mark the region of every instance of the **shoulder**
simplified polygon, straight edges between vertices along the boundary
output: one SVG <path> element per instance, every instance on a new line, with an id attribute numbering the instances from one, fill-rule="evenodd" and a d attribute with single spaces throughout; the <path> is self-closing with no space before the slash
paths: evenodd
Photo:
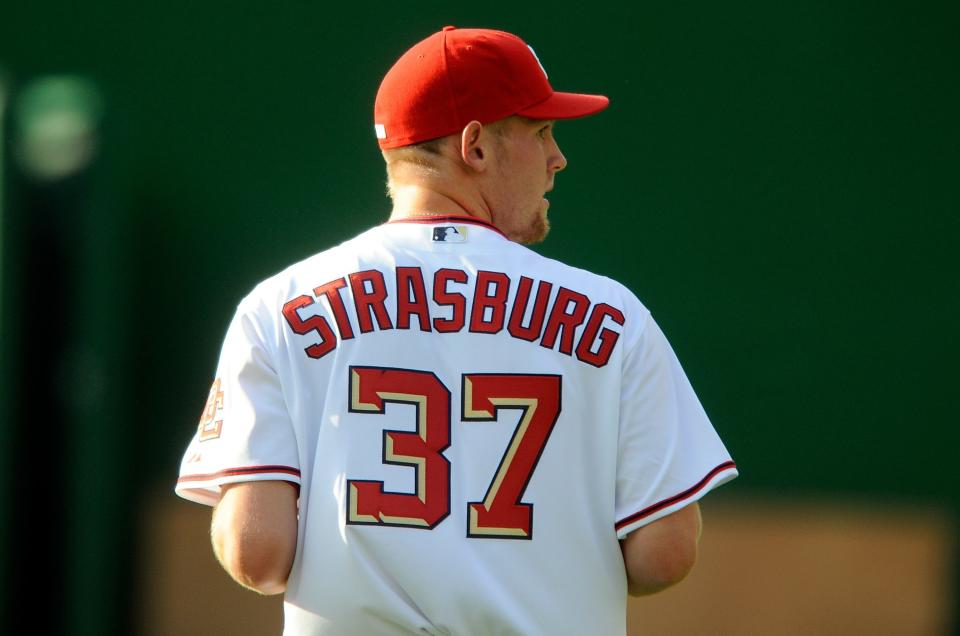
<path id="1" fill-rule="evenodd" d="M 643 315 L 651 313 L 631 289 L 619 281 L 608 276 L 571 265 L 559 260 L 542 255 L 522 245 L 516 245 L 516 249 L 523 251 L 536 271 L 553 274 L 557 279 L 583 290 L 588 290 L 592 291 L 591 297 L 600 302 L 606 302 L 620 307 L 636 315 Z"/>
<path id="2" fill-rule="evenodd" d="M 542 255 L 522 245 L 513 244 L 512 250 L 522 259 L 521 270 L 529 277 L 550 282 L 553 286 L 553 298 L 560 300 L 566 299 L 571 308 L 559 307 L 559 311 L 566 315 L 576 315 L 576 309 L 572 308 L 577 302 L 586 301 L 586 306 L 590 308 L 586 315 L 603 315 L 619 325 L 615 329 L 623 334 L 623 343 L 628 350 L 633 348 L 652 320 L 650 311 L 631 289 L 616 279 Z"/>
<path id="3" fill-rule="evenodd" d="M 275 308 L 302 294 L 311 292 L 315 286 L 324 284 L 330 278 L 336 278 L 352 264 L 359 262 L 363 254 L 375 250 L 379 241 L 377 231 L 379 226 L 367 230 L 337 245 L 330 247 L 289 265 L 282 270 L 260 281 L 239 303 L 239 309 L 249 312 L 262 308 Z"/>

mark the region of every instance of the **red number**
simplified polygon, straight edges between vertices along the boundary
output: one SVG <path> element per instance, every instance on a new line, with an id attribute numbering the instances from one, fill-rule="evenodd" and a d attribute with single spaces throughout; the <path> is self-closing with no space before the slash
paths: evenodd
<path id="1" fill-rule="evenodd" d="M 533 504 L 520 502 L 560 413 L 561 377 L 557 375 L 523 375 L 471 374 L 463 376 L 463 421 L 495 421 L 499 409 L 521 409 L 521 417 L 483 501 L 468 503 L 468 525 L 467 536 L 532 539 Z"/>
<path id="2" fill-rule="evenodd" d="M 347 524 L 399 526 L 431 529 L 448 516 L 450 509 L 450 462 L 441 454 L 450 446 L 450 392 L 434 373 L 402 369 L 352 366 L 350 370 L 350 412 L 383 415 L 388 402 L 416 405 L 416 431 L 385 430 L 383 434 L 383 463 L 413 467 L 416 472 L 414 494 L 386 492 L 382 481 L 347 479 Z M 483 374 L 464 374 L 462 420 L 469 422 L 496 421 L 499 409 L 518 409 L 522 411 L 520 420 L 483 500 L 468 503 L 468 537 L 532 539 L 533 529 L 533 504 L 520 502 L 559 416 L 561 403 L 561 375 Z"/>
<path id="3" fill-rule="evenodd" d="M 449 514 L 450 464 L 442 454 L 449 445 L 450 433 L 450 393 L 438 378 L 430 372 L 370 367 L 350 367 L 350 412 L 384 414 L 387 402 L 414 404 L 417 411 L 417 428 L 415 432 L 388 430 L 383 433 L 383 463 L 414 467 L 416 473 L 414 494 L 384 492 L 382 481 L 347 480 L 347 524 L 382 525 L 433 528 Z"/>

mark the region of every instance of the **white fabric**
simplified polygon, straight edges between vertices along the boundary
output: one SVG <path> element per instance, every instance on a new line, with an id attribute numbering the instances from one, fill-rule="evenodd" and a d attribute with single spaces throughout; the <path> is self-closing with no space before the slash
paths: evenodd
<path id="1" fill-rule="evenodd" d="M 459 218 L 386 224 L 306 260 L 263 282 L 241 303 L 226 336 L 217 372 L 222 399 L 204 412 L 208 439 L 200 442 L 200 430 L 185 453 L 176 493 L 198 502 L 214 505 L 224 482 L 279 478 L 300 484 L 299 543 L 285 598 L 285 634 L 361 635 L 438 634 L 624 634 L 627 584 L 617 538 L 695 500 L 738 474 L 660 329 L 632 293 L 617 282 L 546 258 L 508 240 L 491 227 Z M 410 463 L 388 464 L 387 431 L 416 431 L 419 416 L 432 417 L 431 436 L 443 430 L 442 389 L 425 403 L 384 391 L 379 398 L 408 400 L 383 403 L 382 413 L 362 391 L 382 379 L 374 372 L 350 373 L 350 366 L 429 372 L 449 393 L 449 445 L 442 454 L 449 463 L 449 511 L 431 528 L 348 524 L 351 482 L 382 480 L 384 492 L 423 493 L 424 474 Z M 519 500 L 533 506 L 528 536 L 472 537 L 468 503 L 484 501 L 506 454 L 517 466 L 529 449 L 506 453 L 521 421 L 521 409 L 502 407 L 491 422 L 477 419 L 485 378 L 468 374 L 513 374 L 501 391 L 520 390 L 528 375 L 559 376 L 559 413 Z M 509 321 L 522 276 L 531 279 L 530 306 L 542 280 L 552 284 L 544 322 L 533 341 L 511 335 Z M 408 329 L 398 328 L 397 268 L 420 268 L 429 317 L 427 332 L 416 312 L 408 312 Z M 495 327 L 502 307 L 504 327 L 496 334 L 469 331 L 478 278 L 510 281 L 505 305 L 494 299 L 476 317 Z M 372 282 L 352 287 L 350 273 L 380 271 L 387 296 L 381 304 L 389 324 L 379 324 L 376 300 L 357 309 L 354 293 L 377 294 Z M 336 303 L 314 289 L 343 277 L 340 293 L 353 338 L 339 335 Z M 462 294 L 465 326 L 457 331 L 437 331 L 454 319 L 455 294 Z M 300 335 L 281 308 L 296 298 Z M 323 353 L 323 338 L 317 315 L 337 337 Z M 436 271 L 453 270 L 439 296 L 434 288 Z M 520 428 L 528 442 L 544 424 L 539 420 Z M 437 478 L 429 478 L 430 502 L 440 502 Z M 549 397 L 535 403 L 538 418 L 551 410 Z M 551 316 L 563 322 L 560 312 L 573 315 L 567 327 L 551 327 Z M 403 278 L 406 298 L 415 303 L 419 294 Z M 499 287 L 493 281 L 480 291 L 496 299 Z M 554 301 L 561 292 L 573 299 L 554 311 Z M 602 318 L 587 338 L 591 315 Z M 529 308 L 521 325 L 528 326 L 533 311 Z M 593 314 L 602 303 L 611 311 Z M 496 491 L 508 492 L 509 478 Z"/>

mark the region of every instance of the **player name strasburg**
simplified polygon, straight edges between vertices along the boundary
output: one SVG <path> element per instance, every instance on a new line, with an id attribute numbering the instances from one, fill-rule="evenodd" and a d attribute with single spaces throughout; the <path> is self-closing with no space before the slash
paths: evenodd
<path id="1" fill-rule="evenodd" d="M 418 328 L 422 332 L 445 334 L 467 331 L 480 334 L 496 334 L 506 329 L 512 337 L 540 345 L 597 367 L 605 366 L 621 334 L 613 325 L 624 326 L 624 312 L 606 303 L 593 301 L 587 294 L 551 283 L 522 276 L 515 282 L 504 272 L 479 270 L 475 274 L 461 269 L 444 268 L 431 272 L 415 267 L 397 266 L 395 270 L 395 294 L 390 295 L 385 274 L 377 269 L 358 271 L 314 287 L 314 296 L 300 295 L 284 303 L 282 313 L 287 323 L 295 333 L 315 340 L 303 349 L 309 357 L 319 359 L 337 348 L 340 342 L 356 338 L 355 324 L 362 335 L 379 330 Z M 325 313 L 331 315 L 337 330 L 336 335 Z M 427 282 L 432 282 L 432 293 L 427 292 Z M 348 313 L 348 303 L 352 311 L 353 321 Z"/>

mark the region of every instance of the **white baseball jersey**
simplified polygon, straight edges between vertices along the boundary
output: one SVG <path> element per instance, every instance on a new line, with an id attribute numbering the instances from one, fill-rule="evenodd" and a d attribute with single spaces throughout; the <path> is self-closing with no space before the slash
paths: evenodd
<path id="1" fill-rule="evenodd" d="M 737 475 L 736 466 L 713 428 L 661 330 L 633 294 L 615 281 L 551 260 L 505 238 L 495 227 L 468 217 L 433 217 L 387 223 L 293 266 L 259 285 L 240 305 L 226 335 L 215 380 L 198 429 L 184 457 L 176 490 L 184 498 L 213 505 L 224 483 L 255 480 L 286 480 L 300 485 L 298 545 L 285 596 L 285 634 L 361 635 L 624 634 L 627 582 L 617 538 L 689 504 Z"/>

